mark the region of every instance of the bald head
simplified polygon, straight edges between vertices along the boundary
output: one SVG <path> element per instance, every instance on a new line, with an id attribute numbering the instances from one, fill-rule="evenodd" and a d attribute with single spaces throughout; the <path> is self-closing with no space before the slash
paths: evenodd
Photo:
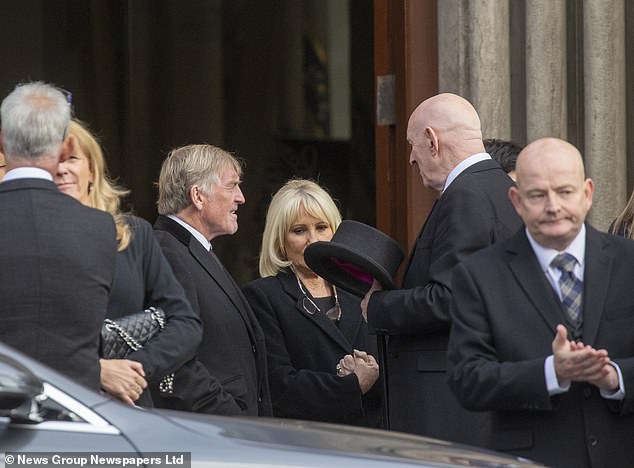
<path id="1" fill-rule="evenodd" d="M 438 191 L 442 190 L 449 174 L 460 162 L 474 154 L 484 152 L 480 121 L 479 117 L 474 107 L 465 99 L 454 94 L 444 93 L 432 97 L 421 103 L 414 111 L 410 117 L 407 130 L 407 139 L 411 146 L 410 163 L 417 165 L 424 185 Z"/>
<path id="2" fill-rule="evenodd" d="M 452 133 L 455 137 L 463 139 L 477 139 L 482 140 L 481 127 L 480 119 L 475 109 L 469 101 L 457 95 L 449 93 L 444 93 L 432 97 L 422 102 L 413 112 L 410 121 L 416 126 L 420 128 L 431 127 L 444 134 Z"/>
<path id="3" fill-rule="evenodd" d="M 518 185 L 522 184 L 522 179 L 525 179 L 537 170 L 541 168 L 549 167 L 555 170 L 572 171 L 580 181 L 585 178 L 585 171 L 582 156 L 576 147 L 566 141 L 556 138 L 542 138 L 531 143 L 524 148 L 519 154 L 516 162 L 517 180 Z"/>
<path id="4" fill-rule="evenodd" d="M 516 209 L 534 240 L 544 247 L 562 251 L 573 241 L 580 231 L 591 206 L 594 185 L 591 179 L 586 179 L 582 157 L 578 150 L 568 142 L 554 138 L 544 138 L 527 145 L 519 154 L 516 166 L 517 186 L 510 189 L 509 194 Z"/>

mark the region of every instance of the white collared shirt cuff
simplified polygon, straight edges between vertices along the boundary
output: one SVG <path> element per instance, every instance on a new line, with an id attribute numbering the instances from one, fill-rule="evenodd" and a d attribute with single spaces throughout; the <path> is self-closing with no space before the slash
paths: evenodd
<path id="1" fill-rule="evenodd" d="M 619 381 L 619 387 L 616 391 L 612 392 L 607 390 L 600 390 L 600 394 L 604 399 L 617 400 L 623 400 L 625 397 L 625 392 L 623 378 L 620 368 L 616 363 L 610 361 L 609 364 L 613 366 L 617 373 Z"/>
<path id="2" fill-rule="evenodd" d="M 557 378 L 554 366 L 554 357 L 555 356 L 551 355 L 546 358 L 544 365 L 544 370 L 548 394 L 551 396 L 567 392 L 570 388 L 570 381 L 564 381 L 562 386 L 559 382 Z"/>

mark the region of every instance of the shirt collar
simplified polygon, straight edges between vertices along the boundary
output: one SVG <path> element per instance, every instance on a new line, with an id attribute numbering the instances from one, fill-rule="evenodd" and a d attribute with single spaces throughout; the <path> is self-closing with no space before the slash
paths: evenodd
<path id="1" fill-rule="evenodd" d="M 5 182 L 11 180 L 29 178 L 45 179 L 46 180 L 53 181 L 52 175 L 47 171 L 43 169 L 36 167 L 19 167 L 11 170 L 7 172 L 2 180 Z"/>
<path id="2" fill-rule="evenodd" d="M 192 234 L 197 241 L 199 241 L 206 250 L 209 251 L 211 250 L 211 244 L 204 236 L 204 235 L 197 230 L 186 222 L 180 218 L 175 215 L 168 215 L 169 218 L 173 220 L 179 224 Z"/>
<path id="3" fill-rule="evenodd" d="M 465 170 L 469 167 L 479 162 L 484 160 L 491 159 L 491 156 L 487 153 L 478 153 L 473 155 L 472 155 L 460 162 L 449 174 L 447 178 L 444 186 L 442 192 L 444 192 L 455 179 L 459 175 Z"/>
<path id="4" fill-rule="evenodd" d="M 536 256 L 542 270 L 545 272 L 550 268 L 550 264 L 556 255 L 565 252 L 573 255 L 576 259 L 583 272 L 585 259 L 586 230 L 585 224 L 583 224 L 578 234 L 572 242 L 562 251 L 557 251 L 557 250 L 544 247 L 537 243 L 530 233 L 526 230 L 527 237 Z"/>

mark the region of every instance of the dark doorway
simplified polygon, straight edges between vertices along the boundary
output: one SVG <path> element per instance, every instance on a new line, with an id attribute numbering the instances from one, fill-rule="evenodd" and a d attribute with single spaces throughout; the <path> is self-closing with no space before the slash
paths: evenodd
<path id="1" fill-rule="evenodd" d="M 236 235 L 219 239 L 215 247 L 240 284 L 257 276 L 257 258 L 265 211 L 272 193 L 289 177 L 304 177 L 320 181 L 339 202 L 344 217 L 375 224 L 373 38 L 372 2 L 359 0 L 149 0 L 1 0 L 0 25 L 3 62 L 0 87 L 6 95 L 18 81 L 37 80 L 49 81 L 72 91 L 75 113 L 101 136 L 111 174 L 132 191 L 128 200 L 129 208 L 152 223 L 155 217 L 156 182 L 161 162 L 171 148 L 185 144 L 205 142 L 221 146 L 246 160 L 244 187 L 247 203 L 239 211 L 240 228 Z"/>

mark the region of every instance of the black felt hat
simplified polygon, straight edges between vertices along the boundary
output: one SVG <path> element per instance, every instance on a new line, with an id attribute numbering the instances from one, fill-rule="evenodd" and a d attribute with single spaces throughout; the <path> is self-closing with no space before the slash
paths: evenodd
<path id="1" fill-rule="evenodd" d="M 371 286 L 374 278 L 378 281 L 384 289 L 395 289 L 393 278 L 404 257 L 403 251 L 397 242 L 382 232 L 368 225 L 356 221 L 344 220 L 334 234 L 330 242 L 317 242 L 310 245 L 304 250 L 304 258 L 308 266 L 316 273 L 338 287 L 360 297 L 364 296 Z"/>

